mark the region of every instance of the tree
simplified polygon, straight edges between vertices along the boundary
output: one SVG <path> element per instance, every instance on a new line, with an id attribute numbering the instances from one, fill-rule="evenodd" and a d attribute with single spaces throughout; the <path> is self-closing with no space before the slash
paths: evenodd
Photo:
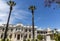
<path id="1" fill-rule="evenodd" d="M 37 34 L 37 39 L 42 40 L 43 38 L 43 36 L 39 34 L 38 36 Z"/>
<path id="2" fill-rule="evenodd" d="M 27 41 L 30 41 L 30 39 L 27 39 Z"/>
<path id="3" fill-rule="evenodd" d="M 8 37 L 6 40 L 7 41 L 9 41 Z M 1 39 L 1 41 L 4 41 L 4 39 Z"/>

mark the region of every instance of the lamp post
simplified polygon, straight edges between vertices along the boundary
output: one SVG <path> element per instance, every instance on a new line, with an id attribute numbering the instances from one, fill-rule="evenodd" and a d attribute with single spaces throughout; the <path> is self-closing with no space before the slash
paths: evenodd
<path id="1" fill-rule="evenodd" d="M 34 10 L 36 9 L 35 6 L 31 6 L 30 5 L 29 10 L 31 10 L 32 14 L 32 29 L 33 37 L 33 41 L 34 41 L 34 35 L 35 37 L 34 30 Z"/>
<path id="2" fill-rule="evenodd" d="M 6 3 L 10 6 L 10 10 L 7 22 L 5 31 L 4 35 L 4 39 L 3 40 L 5 41 L 6 37 L 7 39 L 7 34 L 9 23 L 10 18 L 13 7 L 14 6 L 17 4 L 15 2 L 10 0 L 10 1 Z"/>

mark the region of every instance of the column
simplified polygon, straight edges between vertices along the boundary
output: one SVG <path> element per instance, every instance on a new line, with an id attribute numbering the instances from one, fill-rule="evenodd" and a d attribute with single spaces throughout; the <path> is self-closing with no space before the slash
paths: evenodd
<path id="1" fill-rule="evenodd" d="M 33 38 L 32 29 L 31 30 L 31 40 Z"/>
<path id="2" fill-rule="evenodd" d="M 1 41 L 1 32 L 0 34 L 0 41 Z"/>
<path id="3" fill-rule="evenodd" d="M 37 31 L 35 29 L 35 39 L 37 39 Z"/>
<path id="4" fill-rule="evenodd" d="M 14 41 L 14 32 L 12 35 L 12 40 Z"/>
<path id="5" fill-rule="evenodd" d="M 21 32 L 20 34 L 20 41 L 21 41 Z"/>
<path id="6" fill-rule="evenodd" d="M 27 29 L 27 39 L 29 39 L 29 29 Z"/>
<path id="7" fill-rule="evenodd" d="M 46 37 L 46 41 L 51 41 L 50 36 L 51 35 L 47 35 Z"/>
<path id="8" fill-rule="evenodd" d="M 1 37 L 1 32 L 0 34 L 0 39 Z"/>
<path id="9" fill-rule="evenodd" d="M 16 41 L 17 39 L 17 33 L 16 35 Z"/>

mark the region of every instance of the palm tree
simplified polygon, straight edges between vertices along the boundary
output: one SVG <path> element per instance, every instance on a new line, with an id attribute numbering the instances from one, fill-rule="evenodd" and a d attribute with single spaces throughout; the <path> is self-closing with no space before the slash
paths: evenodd
<path id="1" fill-rule="evenodd" d="M 34 10 L 36 9 L 35 6 L 31 6 L 30 5 L 29 10 L 31 10 L 32 14 L 32 29 L 33 33 L 32 31 L 33 35 L 33 41 L 34 41 L 34 34 L 35 36 L 34 31 Z"/>
<path id="2" fill-rule="evenodd" d="M 5 41 L 6 37 L 7 39 L 7 34 L 9 22 L 11 14 L 13 7 L 14 6 L 17 4 L 15 2 L 10 0 L 10 1 L 6 3 L 10 6 L 10 10 L 7 22 L 6 27 L 6 29 L 4 35 L 4 39 L 3 40 Z"/>

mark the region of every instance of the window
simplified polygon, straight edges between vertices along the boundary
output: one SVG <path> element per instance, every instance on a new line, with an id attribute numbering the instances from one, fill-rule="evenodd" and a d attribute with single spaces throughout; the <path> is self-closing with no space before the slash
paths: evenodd
<path id="1" fill-rule="evenodd" d="M 16 35 L 15 33 L 15 37 L 16 39 Z"/>
<path id="2" fill-rule="evenodd" d="M 16 30 L 17 32 L 17 27 Z"/>
<path id="3" fill-rule="evenodd" d="M 22 26 L 22 30 L 23 32 L 23 28 Z"/>
<path id="4" fill-rule="evenodd" d="M 1 30 L 4 31 L 4 28 Z"/>
<path id="5" fill-rule="evenodd" d="M 3 38 L 3 34 L 1 34 L 1 38 Z"/>
<path id="6" fill-rule="evenodd" d="M 27 37 L 27 33 L 24 37 L 25 40 Z"/>
<path id="7" fill-rule="evenodd" d="M 40 33 L 43 34 L 42 30 Z"/>
<path id="8" fill-rule="evenodd" d="M 31 38 L 31 34 L 29 34 L 29 38 Z"/>
<path id="9" fill-rule="evenodd" d="M 10 40 L 12 38 L 12 34 L 10 34 L 9 38 L 10 36 Z"/>
<path id="10" fill-rule="evenodd" d="M 38 30 L 37 33 L 40 33 Z"/>
<path id="11" fill-rule="evenodd" d="M 31 29 L 29 29 L 29 32 L 31 32 Z"/>
<path id="12" fill-rule="evenodd" d="M 22 33 L 21 36 L 22 38 Z"/>
<path id="13" fill-rule="evenodd" d="M 20 34 L 17 35 L 17 40 L 21 39 L 20 38 Z"/>
<path id="14" fill-rule="evenodd" d="M 27 29 L 25 29 L 25 32 L 27 32 Z"/>
<path id="15" fill-rule="evenodd" d="M 20 30 L 20 28 L 17 29 Z"/>
<path id="16" fill-rule="evenodd" d="M 13 31 L 13 29 L 10 30 Z"/>

